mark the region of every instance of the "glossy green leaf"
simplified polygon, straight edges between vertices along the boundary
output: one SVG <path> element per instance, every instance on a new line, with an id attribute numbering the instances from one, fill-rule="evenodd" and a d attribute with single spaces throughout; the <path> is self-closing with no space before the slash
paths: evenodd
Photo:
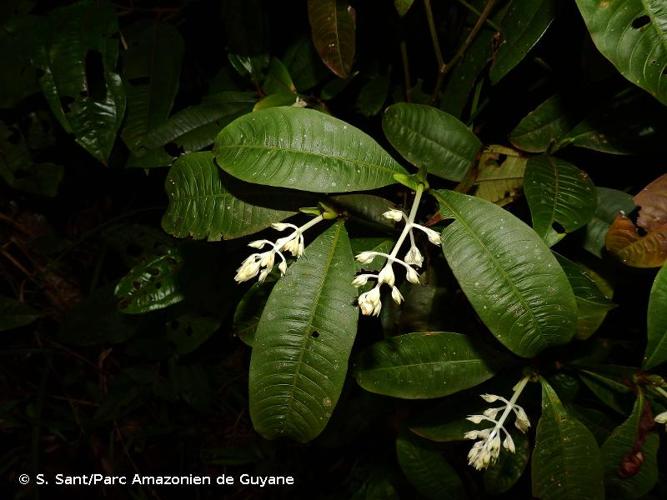
<path id="1" fill-rule="evenodd" d="M 530 442 L 524 433 L 514 431 L 512 435 L 516 450 L 516 453 L 501 452 L 498 460 L 494 463 L 485 471 L 483 476 L 484 488 L 486 492 L 495 495 L 504 493 L 511 489 L 522 476 L 530 460 L 531 450 Z"/>
<path id="2" fill-rule="evenodd" d="M 141 151 L 143 137 L 149 132 L 166 121 L 170 114 L 179 85 L 181 66 L 184 49 L 184 43 L 179 33 L 173 26 L 155 21 L 135 25 L 127 35 L 129 48 L 123 55 L 123 76 L 127 97 L 127 114 L 122 135 L 124 141 L 133 152 Z"/>
<path id="3" fill-rule="evenodd" d="M 335 223 L 307 247 L 304 256 L 293 264 L 273 288 L 257 327 L 251 358 L 249 379 L 250 413 L 255 429 L 267 439 L 288 437 L 300 442 L 308 442 L 320 434 L 326 425 L 338 401 L 346 375 L 348 361 L 356 333 L 358 313 L 354 303 L 358 292 L 350 283 L 355 273 L 354 259 L 346 231 L 342 223 Z"/>
<path id="4" fill-rule="evenodd" d="M 445 492 L 447 498 L 458 499 L 466 498 L 465 492 L 462 481 L 456 472 L 443 457 L 440 453 L 422 444 L 415 438 L 411 438 L 407 435 L 399 435 L 396 442 L 396 452 L 399 465 L 408 480 L 417 491 L 426 498 L 435 500 L 442 499 Z"/>
<path id="5" fill-rule="evenodd" d="M 667 8 L 662 0 L 576 0 L 579 9 L 594 42 L 599 51 L 630 81 L 648 92 L 664 104 L 667 104 L 667 17 Z"/>
<path id="6" fill-rule="evenodd" d="M 392 337 L 376 343 L 362 353 L 355 365 L 354 376 L 361 387 L 371 392 L 406 399 L 422 399 L 442 397 L 478 385 L 492 377 L 503 363 L 498 354 L 480 349 L 465 335 L 449 332 L 418 332 Z"/>
<path id="7" fill-rule="evenodd" d="M 628 386 L 604 374 L 599 373 L 595 370 L 581 369 L 578 374 L 581 380 L 592 393 L 604 404 L 618 413 L 624 415 L 625 413 L 625 400 L 630 391 Z"/>
<path id="8" fill-rule="evenodd" d="M 601 453 L 604 464 L 605 476 L 605 483 L 608 491 L 613 492 L 614 498 L 622 498 L 626 499 L 643 498 L 652 490 L 658 479 L 658 471 L 657 454 L 659 443 L 659 437 L 657 433 L 648 432 L 647 425 L 651 425 L 652 416 L 641 391 L 639 391 L 632 413 L 627 420 L 615 429 L 601 447 Z M 636 460 L 640 454 L 642 459 Z"/>
<path id="9" fill-rule="evenodd" d="M 556 257 L 571 285 L 577 301 L 577 330 L 576 337 L 583 340 L 588 338 L 600 327 L 608 312 L 616 306 L 600 288 L 591 270 L 556 253 Z"/>
<path id="10" fill-rule="evenodd" d="M 594 185 L 586 173 L 575 166 L 565 161 L 554 157 L 544 155 L 530 158 L 527 164 L 524 179 L 524 192 L 530 208 L 534 229 L 544 240 L 549 242 L 553 241 L 554 223 L 558 223 L 565 233 L 569 233 L 587 224 L 593 217 L 597 201 Z"/>
<path id="11" fill-rule="evenodd" d="M 406 103 L 398 103 L 387 108 L 383 117 L 383 130 L 390 143 L 404 158 L 417 167 L 425 167 L 429 173 L 453 181 L 461 181 L 468 171 L 481 147 L 481 142 L 465 125 L 456 118 L 431 106 Z"/>
<path id="12" fill-rule="evenodd" d="M 629 194 L 615 189 L 600 187 L 596 187 L 596 194 L 597 200 L 595 214 L 586 227 L 586 232 L 584 244 L 584 248 L 598 257 L 602 257 L 602 251 L 605 246 L 605 238 L 610 225 L 621 211 L 628 214 L 634 210 L 635 206 L 632 196 Z"/>
<path id="13" fill-rule="evenodd" d="M 313 42 L 324 64 L 335 74 L 341 78 L 347 78 L 350 74 L 355 54 L 355 10 L 344 0 L 308 0 L 308 15 L 312 32 Z"/>
<path id="14" fill-rule="evenodd" d="M 28 305 L 11 298 L 0 295 L 0 331 L 5 331 L 27 325 L 35 321 L 40 316 L 38 312 Z"/>
<path id="15" fill-rule="evenodd" d="M 267 75 L 263 85 L 264 92 L 267 94 L 282 93 L 296 93 L 296 89 L 289 72 L 286 66 L 278 59 L 274 57 L 270 62 Z"/>
<path id="16" fill-rule="evenodd" d="M 264 97 L 257 102 L 253 108 L 253 111 L 258 111 L 274 107 L 283 106 L 290 106 L 294 105 L 296 101 L 298 96 L 296 94 L 287 92 L 279 92 L 281 93 L 270 94 Z"/>
<path id="17" fill-rule="evenodd" d="M 580 117 L 576 114 L 564 113 L 563 110 L 570 107 L 569 98 L 556 94 L 542 103 L 525 117 L 520 122 L 512 131 L 509 138 L 511 143 L 516 147 L 524 151 L 535 153 L 545 152 L 558 143 L 559 139 L 572 129 L 579 121 Z"/>
<path id="18" fill-rule="evenodd" d="M 498 205 L 503 206 L 513 201 L 519 194 L 523 185 L 526 165 L 528 159 L 518 154 L 515 150 L 498 146 L 490 146 L 482 153 L 478 165 L 477 175 L 474 181 L 474 195 Z M 499 163 L 501 155 L 506 157 Z"/>
<path id="19" fill-rule="evenodd" d="M 557 1 L 553 0 L 512 0 L 510 5 L 501 22 L 501 32 L 504 40 L 499 47 L 490 70 L 490 77 L 493 84 L 497 83 L 517 65 L 522 61 L 533 47 L 542 37 L 554 19 Z"/>
<path id="20" fill-rule="evenodd" d="M 441 190 L 434 193 L 440 205 L 440 211 L 445 219 L 455 219 L 442 232 L 442 244 L 443 252 L 460 286 L 477 313 L 488 328 L 506 347 L 519 356 L 532 357 L 549 346 L 567 343 L 574 336 L 576 325 L 576 299 L 564 272 L 545 244 L 532 229 L 508 212 L 487 201 L 450 191 Z"/>
<path id="21" fill-rule="evenodd" d="M 281 107 L 268 109 L 243 116 L 224 128 L 217 137 L 214 150 L 218 165 L 228 173 L 244 181 L 260 184 L 316 192 L 344 192 L 375 189 L 394 183 L 393 174 L 406 173 L 404 169 L 368 135 L 338 119 L 310 109 Z"/>
<path id="22" fill-rule="evenodd" d="M 119 301 L 119 309 L 123 312 L 129 314 L 139 314 L 164 308 L 184 300 L 179 284 L 178 274 L 182 261 L 180 254 L 174 249 L 165 254 L 157 256 L 132 268 L 126 276 L 120 280 L 115 290 L 115 294 Z"/>
<path id="23" fill-rule="evenodd" d="M 214 162 L 212 152 L 199 152 L 181 156 L 170 170 L 165 183 L 169 204 L 162 220 L 162 227 L 168 233 L 177 237 L 190 237 L 212 241 L 236 238 L 257 232 L 294 214 L 295 210 L 278 209 L 271 206 L 271 200 L 289 196 L 288 192 L 269 193 L 266 189 L 259 189 L 255 186 L 244 184 L 223 174 Z"/>
<path id="24" fill-rule="evenodd" d="M 251 111 L 256 99 L 253 93 L 228 91 L 206 97 L 202 103 L 188 107 L 174 114 L 166 122 L 152 130 L 145 136 L 143 143 L 144 147 L 151 149 L 160 147 L 173 142 L 187 152 L 197 151 L 212 144 L 220 130 L 226 125 L 238 117 Z"/>
<path id="25" fill-rule="evenodd" d="M 106 163 L 110 154 L 123 119 L 125 110 L 125 94 L 121 78 L 115 71 L 118 53 L 118 41 L 113 38 L 118 32 L 116 16 L 110 4 L 83 1 L 56 9 L 49 14 L 49 29 L 39 35 L 44 37 L 43 46 L 35 62 L 44 73 L 40 79 L 40 85 L 52 112 L 66 131 L 73 134 L 77 142 L 99 161 Z"/>
<path id="26" fill-rule="evenodd" d="M 652 287 L 649 300 L 647 322 L 648 320 L 647 331 L 648 340 L 642 366 L 645 369 L 651 369 L 667 361 L 667 266 L 663 266 L 656 276 Z"/>
<path id="27" fill-rule="evenodd" d="M 414 3 L 414 0 L 394 0 L 394 5 L 398 13 L 401 17 L 405 16 L 410 9 Z"/>
<path id="28" fill-rule="evenodd" d="M 576 500 L 583 499 L 600 500 L 604 498 L 603 473 L 599 449 L 594 437 L 587 428 L 566 411 L 553 389 L 543 379 L 542 384 L 542 413 L 537 426 L 535 442 L 532 458 L 532 492 L 534 496 L 543 500 Z"/>

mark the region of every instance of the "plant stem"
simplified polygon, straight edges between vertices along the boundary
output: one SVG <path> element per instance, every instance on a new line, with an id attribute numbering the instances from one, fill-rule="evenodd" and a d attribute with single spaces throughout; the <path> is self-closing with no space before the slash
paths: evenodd
<path id="1" fill-rule="evenodd" d="M 519 381 L 513 388 L 514 392 L 510 400 L 497 423 L 489 438 L 490 440 L 494 435 L 497 432 L 502 428 L 505 421 L 515 405 L 518 399 L 528 382 L 530 377 L 526 376 Z"/>
<path id="2" fill-rule="evenodd" d="M 409 61 L 407 51 L 407 46 L 404 38 L 400 43 L 400 49 L 402 61 L 404 79 L 405 93 L 405 97 L 407 102 L 411 102 L 411 83 L 409 65 Z"/>
<path id="3" fill-rule="evenodd" d="M 415 219 L 423 191 L 424 187 L 420 184 L 417 188 L 411 209 L 409 214 L 408 219 L 390 255 L 391 259 L 395 258 L 403 243 L 408 234 L 409 234 Z"/>
<path id="4" fill-rule="evenodd" d="M 444 61 L 440 47 L 439 41 L 436 28 L 432 11 L 431 4 L 430 0 L 424 0 L 424 5 L 426 13 L 429 30 L 431 37 L 439 71 L 445 66 Z"/>
<path id="5" fill-rule="evenodd" d="M 476 37 L 481 28 L 490 15 L 497 0 L 487 0 L 487 1 L 476 23 L 466 38 L 450 61 L 446 64 L 441 64 L 435 87 L 430 102 L 435 103 L 437 99 L 445 77 L 451 70 L 463 57 L 465 53 Z"/>
<path id="6" fill-rule="evenodd" d="M 475 7 L 471 4 L 465 0 L 455 0 L 460 4 L 474 14 L 479 17 L 481 17 L 481 12 Z M 501 31 L 501 29 L 496 23 L 491 20 L 487 18 L 484 22 L 487 24 L 493 29 L 497 31 Z"/>

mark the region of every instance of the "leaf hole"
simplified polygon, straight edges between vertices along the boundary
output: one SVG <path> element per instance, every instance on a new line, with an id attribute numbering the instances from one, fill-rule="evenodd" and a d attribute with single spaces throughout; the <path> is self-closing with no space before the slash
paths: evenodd
<path id="1" fill-rule="evenodd" d="M 319 332 L 315 331 L 311 333 L 311 337 L 314 338 L 318 338 L 320 336 Z"/>
<path id="2" fill-rule="evenodd" d="M 560 234 L 562 234 L 566 233 L 566 231 L 564 227 L 559 223 L 558 222 L 554 222 L 552 225 L 553 229 Z"/>
<path id="3" fill-rule="evenodd" d="M 91 50 L 86 53 L 85 60 L 85 71 L 86 85 L 88 96 L 93 100 L 97 102 L 101 102 L 105 100 L 107 91 L 104 73 L 104 67 L 102 55 L 98 50 Z"/>
<path id="4" fill-rule="evenodd" d="M 648 15 L 643 15 L 633 20 L 631 24 L 634 29 L 639 29 L 647 25 L 650 21 L 650 19 Z"/>

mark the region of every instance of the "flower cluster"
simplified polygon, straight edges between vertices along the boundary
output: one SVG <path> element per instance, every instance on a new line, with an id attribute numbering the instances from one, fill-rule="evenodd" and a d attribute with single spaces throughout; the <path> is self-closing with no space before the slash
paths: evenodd
<path id="1" fill-rule="evenodd" d="M 493 426 L 480 430 L 469 431 L 463 436 L 467 439 L 477 440 L 469 452 L 468 457 L 468 464 L 481 471 L 496 461 L 500 454 L 501 446 L 511 453 L 516 451 L 514 442 L 509 432 L 504 425 L 511 412 L 515 414 L 515 427 L 524 434 L 530 427 L 530 422 L 523 408 L 516 404 L 517 399 L 528 381 L 527 377 L 521 380 L 514 388 L 513 396 L 510 401 L 498 395 L 484 394 L 480 396 L 488 403 L 502 402 L 501 406 L 488 408 L 480 415 L 472 415 L 466 418 L 475 424 L 480 424 L 484 422 L 491 422 Z M 497 418 L 500 412 L 501 416 Z"/>
<path id="2" fill-rule="evenodd" d="M 665 424 L 667 431 L 667 411 L 665 411 L 655 416 L 655 422 L 659 424 Z"/>
<path id="3" fill-rule="evenodd" d="M 356 260 L 363 264 L 369 264 L 376 258 L 383 258 L 387 261 L 378 274 L 364 273 L 355 277 L 352 284 L 357 287 L 367 284 L 369 280 L 375 280 L 376 284 L 372 289 L 359 295 L 358 303 L 363 315 L 379 316 L 381 309 L 381 300 L 380 293 L 382 285 L 385 284 L 391 288 L 392 299 L 399 305 L 404 299 L 395 283 L 395 275 L 393 267 L 395 263 L 405 269 L 407 281 L 413 284 L 419 284 L 419 275 L 416 269 L 421 268 L 424 259 L 415 242 L 414 229 L 419 230 L 425 233 L 432 244 L 440 245 L 440 235 L 435 231 L 414 222 L 422 190 L 418 190 L 408 217 L 402 210 L 391 209 L 382 214 L 385 218 L 398 222 L 405 220 L 405 226 L 390 254 L 373 251 L 364 251 L 356 256 Z M 396 257 L 407 236 L 410 237 L 411 246 L 403 259 Z"/>
<path id="4" fill-rule="evenodd" d="M 291 253 L 294 257 L 298 258 L 304 253 L 304 237 L 302 233 L 325 218 L 321 215 L 300 227 L 289 223 L 275 223 L 271 226 L 278 231 L 284 231 L 288 229 L 292 229 L 291 233 L 284 237 L 278 239 L 274 242 L 267 240 L 256 240 L 248 244 L 251 248 L 262 249 L 268 246 L 268 250 L 252 254 L 244 260 L 238 269 L 234 279 L 239 283 L 247 281 L 259 275 L 258 281 L 263 282 L 273 269 L 277 256 L 280 260 L 278 268 L 282 276 L 287 271 L 287 262 L 283 252 Z"/>

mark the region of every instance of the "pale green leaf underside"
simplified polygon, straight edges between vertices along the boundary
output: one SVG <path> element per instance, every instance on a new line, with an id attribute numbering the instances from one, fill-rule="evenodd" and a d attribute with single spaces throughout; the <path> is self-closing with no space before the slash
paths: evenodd
<path id="1" fill-rule="evenodd" d="M 398 103 L 387 108 L 383 117 L 383 130 L 390 143 L 407 161 L 418 167 L 425 167 L 429 173 L 453 181 L 461 181 L 471 166 L 481 146 L 481 142 L 463 123 L 453 116 L 432 106 L 404 103 Z"/>
<path id="2" fill-rule="evenodd" d="M 308 442 L 320 434 L 326 425 L 336 405 L 346 376 L 349 357 L 356 334 L 358 311 L 354 304 L 358 292 L 351 284 L 355 271 L 354 260 L 348 236 L 342 223 L 336 223 L 308 246 L 303 257 L 293 264 L 273 288 L 256 329 L 249 374 L 250 413 L 255 429 L 267 439 L 288 437 L 300 442 Z"/>
<path id="3" fill-rule="evenodd" d="M 661 0 L 577 0 L 577 4 L 588 29 L 597 48 L 628 80 L 647 91 L 664 104 L 667 104 L 667 3 Z"/>
<path id="4" fill-rule="evenodd" d="M 535 231 L 541 236 L 546 239 L 552 228 L 553 224 L 558 222 L 567 234 L 585 225 L 593 218 L 597 201 L 595 187 L 587 174 L 568 162 L 551 156 L 543 155 L 529 159 L 524 176 L 524 190 L 530 209 Z"/>
<path id="5" fill-rule="evenodd" d="M 495 374 L 494 355 L 480 351 L 466 335 L 449 332 L 419 332 L 392 337 L 376 343 L 364 352 L 355 367 L 355 377 L 360 386 L 371 392 L 406 399 L 421 399 L 442 397 L 477 385 L 489 379 Z"/>
<path id="6" fill-rule="evenodd" d="M 169 198 L 169 204 L 162 220 L 162 227 L 168 233 L 176 237 L 189 237 L 213 241 L 236 238 L 257 232 L 295 213 L 290 210 L 281 210 L 267 206 L 269 199 L 276 196 L 251 186 L 239 189 L 239 182 L 224 175 L 214 163 L 212 152 L 200 152 L 181 156 L 170 169 L 165 185 L 166 191 Z"/>
<path id="7" fill-rule="evenodd" d="M 567 343 L 575 333 L 576 319 L 576 300 L 571 287 L 562 269 L 546 245 L 531 228 L 505 210 L 487 201 L 450 191 L 441 190 L 434 193 L 440 204 L 440 210 L 445 219 L 455 220 L 442 231 L 442 244 L 443 252 L 462 289 L 477 313 L 488 328 L 506 347 L 519 356 L 530 357 L 550 346 Z"/>
<path id="8" fill-rule="evenodd" d="M 648 309 L 648 341 L 643 363 L 643 368 L 650 369 L 667 361 L 667 266 L 663 266 L 656 276 L 650 294 Z"/>
<path id="9" fill-rule="evenodd" d="M 571 500 L 580 499 L 599 500 L 604 499 L 603 476 L 599 449 L 594 437 L 588 429 L 566 411 L 555 392 L 546 382 L 542 380 L 542 414 L 538 423 L 532 460 L 532 496 L 545 500 Z"/>
<path id="10" fill-rule="evenodd" d="M 313 110 L 299 108 L 277 107 L 256 112 L 240 117 L 222 130 L 216 139 L 214 151 L 218 165 L 228 173 L 244 181 L 260 184 L 316 192 L 346 192 L 376 189 L 394 183 L 393 174 L 407 172 L 368 135 L 343 121 Z"/>

